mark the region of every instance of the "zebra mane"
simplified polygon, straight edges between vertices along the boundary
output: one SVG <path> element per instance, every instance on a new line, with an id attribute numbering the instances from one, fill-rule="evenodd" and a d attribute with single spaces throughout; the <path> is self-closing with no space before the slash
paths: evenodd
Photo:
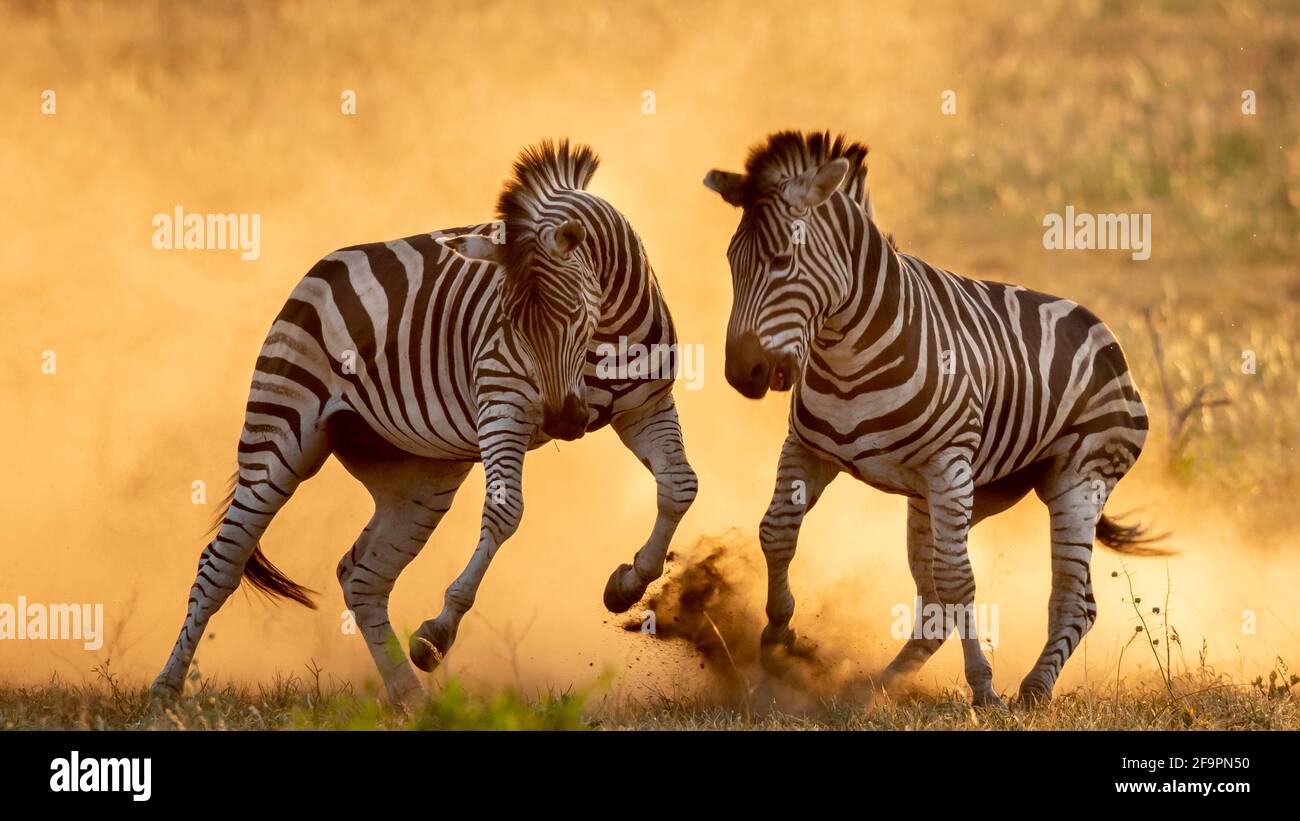
<path id="1" fill-rule="evenodd" d="M 848 141 L 844 135 L 832 136 L 829 131 L 805 133 L 788 130 L 770 134 L 765 142 L 751 149 L 745 168 L 745 182 L 742 194 L 744 205 L 750 205 L 785 180 L 837 158 L 843 157 L 849 161 L 850 167 L 841 189 L 873 215 L 866 183 L 868 147 L 861 143 Z"/>
<path id="2" fill-rule="evenodd" d="M 557 142 L 546 140 L 524 149 L 514 163 L 514 176 L 500 195 L 497 206 L 499 219 L 505 223 L 506 237 L 504 269 L 508 280 L 519 282 L 529 271 L 534 242 L 528 241 L 534 236 L 556 193 L 563 191 L 584 190 L 599 165 L 599 158 L 589 146 L 571 143 L 566 139 Z"/>

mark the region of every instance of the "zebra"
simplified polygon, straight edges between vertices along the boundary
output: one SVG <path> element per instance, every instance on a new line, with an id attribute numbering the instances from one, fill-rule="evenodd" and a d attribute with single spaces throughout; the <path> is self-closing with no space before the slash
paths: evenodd
<path id="1" fill-rule="evenodd" d="M 335 250 L 316 264 L 297 285 L 274 321 L 257 360 L 237 453 L 238 469 L 211 542 L 202 550 L 181 634 L 152 691 L 166 697 L 178 695 L 205 625 L 240 583 L 314 608 L 311 592 L 288 578 L 263 555 L 258 541 L 278 510 L 333 454 L 373 496 L 374 516 L 336 567 L 343 595 L 394 703 L 407 704 L 424 693 L 388 621 L 388 598 L 398 575 L 426 544 L 475 462 L 484 463 L 486 496 L 478 545 L 463 572 L 447 587 L 440 615 L 422 623 L 409 642 L 410 662 L 431 672 L 447 654 L 494 555 L 520 524 L 523 509 L 522 469 L 525 452 L 553 439 L 573 440 L 608 424 L 657 481 L 657 515 L 652 531 L 632 562 L 617 567 L 604 590 L 604 604 L 615 613 L 628 610 L 663 569 L 669 542 L 696 494 L 697 480 L 685 454 L 672 392 L 672 372 L 655 371 L 652 378 L 626 378 L 621 370 L 597 376 L 597 348 L 622 339 L 646 345 L 675 346 L 676 330 L 640 239 L 618 209 L 585 189 L 600 161 L 589 147 L 564 141 L 535 144 L 521 152 L 498 203 L 498 221 Z"/>
<path id="2" fill-rule="evenodd" d="M 992 687 L 992 672 L 973 627 L 975 584 L 967 551 L 967 533 L 978 521 L 1009 508 L 1033 489 L 1050 511 L 1052 579 L 1047 643 L 1018 690 L 1022 704 L 1049 700 L 1060 670 L 1097 617 L 1089 567 L 1093 542 L 1134 555 L 1161 553 L 1144 529 L 1101 515 L 1106 500 L 1141 452 L 1148 427 L 1147 414 L 1115 336 L 1092 312 L 1074 302 L 1008 284 L 963 278 L 899 251 L 874 222 L 866 184 L 866 146 L 826 132 L 782 131 L 751 150 L 743 174 L 710 170 L 703 183 L 743 213 L 727 250 L 734 296 L 726 336 L 725 378 L 741 395 L 760 400 L 769 390 L 792 391 L 788 431 L 779 460 L 775 490 L 759 531 L 768 571 L 767 622 L 760 639 L 763 660 L 776 669 L 783 655 L 797 650 L 788 573 L 801 523 L 830 481 L 842 472 L 882 491 L 908 496 L 907 551 L 918 599 L 916 630 L 877 680 L 885 689 L 917 671 L 951 633 L 960 632 L 966 677 L 976 706 L 1007 706 Z M 922 612 L 944 612 L 938 631 L 922 630 Z"/>

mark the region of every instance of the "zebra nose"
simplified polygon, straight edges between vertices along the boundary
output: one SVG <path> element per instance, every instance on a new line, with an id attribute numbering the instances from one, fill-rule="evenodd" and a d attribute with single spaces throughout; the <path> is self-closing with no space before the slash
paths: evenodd
<path id="1" fill-rule="evenodd" d="M 584 399 L 576 394 L 570 393 L 565 399 L 562 407 L 557 410 L 548 404 L 543 411 L 542 431 L 551 438 L 569 441 L 580 438 L 585 432 L 588 414 L 588 407 Z"/>
<path id="2" fill-rule="evenodd" d="M 725 375 L 728 382 L 740 393 L 749 398 L 761 398 L 768 390 L 771 371 L 771 367 L 766 354 L 756 334 L 752 332 L 747 332 L 727 342 Z"/>

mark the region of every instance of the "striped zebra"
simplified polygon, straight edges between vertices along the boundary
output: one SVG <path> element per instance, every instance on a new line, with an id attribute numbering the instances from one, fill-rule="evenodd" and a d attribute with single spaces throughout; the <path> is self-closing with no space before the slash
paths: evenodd
<path id="1" fill-rule="evenodd" d="M 1024 703 L 1049 699 L 1059 672 L 1097 616 L 1089 571 L 1093 541 L 1132 555 L 1156 552 L 1142 531 L 1101 515 L 1107 497 L 1139 456 L 1149 421 L 1116 338 L 1090 311 L 1071 301 L 1006 284 L 966 279 L 899 252 L 873 221 L 866 185 L 865 146 L 823 133 L 780 132 L 752 151 L 743 174 L 710 171 L 704 184 L 743 213 L 728 250 L 734 290 L 727 337 L 725 377 L 739 393 L 758 400 L 770 390 L 793 390 L 788 435 L 780 455 L 775 491 L 759 532 L 770 576 L 762 653 L 770 664 L 795 645 L 788 574 L 802 520 L 834 477 L 843 471 L 876 489 L 908 496 L 908 558 L 920 603 L 915 631 L 881 677 L 885 686 L 917 670 L 954 631 L 961 636 L 966 675 L 976 705 L 1006 706 L 992 688 L 992 674 L 973 625 L 975 584 L 967 551 L 967 534 L 974 524 L 1013 505 L 1033 489 L 1050 510 L 1052 577 L 1047 644 L 1018 691 Z M 928 635 L 920 621 L 926 611 L 945 613 Z"/>
<path id="2" fill-rule="evenodd" d="M 498 202 L 499 221 L 342 249 L 326 256 L 300 281 L 272 325 L 255 367 L 231 494 L 199 563 L 182 629 L 170 657 L 152 687 L 161 695 L 178 694 L 206 624 L 240 583 L 314 607 L 309 592 L 268 562 L 257 543 L 276 513 L 332 453 L 374 497 L 374 516 L 336 567 L 344 598 L 395 702 L 418 698 L 423 691 L 389 624 L 388 599 L 397 577 L 427 542 L 475 462 L 485 465 L 486 493 L 479 544 L 464 570 L 447 588 L 440 616 L 424 622 L 410 641 L 410 659 L 423 671 L 433 670 L 447 652 L 493 558 L 521 521 L 523 455 L 553 438 L 571 440 L 608 424 L 656 478 L 658 519 L 633 562 L 615 569 L 604 592 L 605 606 L 618 613 L 629 609 L 661 573 L 670 539 L 696 493 L 696 479 L 683 450 L 670 373 L 622 380 L 623 372 L 596 374 L 596 347 L 622 339 L 646 345 L 675 345 L 675 329 L 640 240 L 622 213 L 585 189 L 599 161 L 591 149 L 566 142 L 534 145 L 522 153 Z"/>

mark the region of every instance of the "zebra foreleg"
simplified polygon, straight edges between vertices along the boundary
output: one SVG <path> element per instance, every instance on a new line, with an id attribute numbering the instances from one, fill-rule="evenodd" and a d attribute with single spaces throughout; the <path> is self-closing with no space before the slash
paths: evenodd
<path id="1" fill-rule="evenodd" d="M 605 607 L 612 613 L 624 613 L 641 599 L 648 585 L 662 575 L 667 551 L 678 524 L 695 498 L 698 486 L 696 474 L 687 461 L 682 442 L 680 426 L 672 395 L 667 393 L 650 413 L 634 417 L 619 416 L 612 419 L 612 425 L 625 445 L 654 475 L 657 486 L 657 516 L 651 535 L 636 554 L 631 564 L 622 564 L 610 575 L 603 597 Z"/>
<path id="2" fill-rule="evenodd" d="M 778 465 L 776 482 L 772 499 L 760 526 L 760 540 L 768 570 L 768 594 L 766 608 L 768 623 L 762 633 L 760 644 L 761 658 L 765 668 L 772 672 L 780 672 L 780 655 L 794 650 L 795 634 L 789 624 L 793 615 L 795 602 L 788 583 L 788 569 L 796 551 L 798 534 L 803 518 L 813 507 L 825 488 L 838 473 L 837 467 L 819 458 L 791 436 L 785 442 Z"/>
<path id="3" fill-rule="evenodd" d="M 917 607 L 912 634 L 898 654 L 882 673 L 882 685 L 887 691 L 899 680 L 910 676 L 920 669 L 942 645 L 948 634 L 948 622 L 944 620 L 940 634 L 936 636 L 934 627 L 926 621 L 925 614 L 932 605 L 943 605 L 935 588 L 933 572 L 934 554 L 934 541 L 928 506 L 923 499 L 909 499 L 907 544 L 909 566 L 916 585 Z"/>
<path id="4" fill-rule="evenodd" d="M 933 587 L 944 606 L 944 634 L 957 630 L 962 643 L 966 679 L 972 691 L 972 702 L 977 706 L 1006 707 L 1005 702 L 993 691 L 991 666 L 981 649 L 974 604 L 976 586 L 966 545 L 974 508 L 974 487 L 972 470 L 966 457 L 944 455 L 939 468 L 927 476 L 928 488 L 926 498 L 934 544 Z"/>
<path id="5" fill-rule="evenodd" d="M 350 610 L 383 679 L 390 698 L 400 704 L 413 702 L 423 696 L 423 690 L 391 626 L 388 610 L 389 597 L 398 576 L 423 548 L 451 504 L 470 467 L 468 463 L 437 463 L 438 470 L 427 460 L 414 460 L 385 468 L 377 475 L 362 476 L 375 499 L 375 514 L 353 547 L 340 560 L 337 571 L 345 602 Z"/>
<path id="6" fill-rule="evenodd" d="M 419 669 L 430 672 L 438 666 L 454 642 L 460 622 L 473 605 L 481 582 L 499 548 L 517 529 L 523 514 L 522 477 L 523 460 L 533 431 L 533 425 L 512 426 L 508 431 L 489 432 L 482 436 L 483 462 L 485 470 L 486 486 L 480 540 L 466 567 L 445 592 L 443 609 L 435 619 L 425 621 L 411 638 L 409 647 L 411 660 Z"/>

